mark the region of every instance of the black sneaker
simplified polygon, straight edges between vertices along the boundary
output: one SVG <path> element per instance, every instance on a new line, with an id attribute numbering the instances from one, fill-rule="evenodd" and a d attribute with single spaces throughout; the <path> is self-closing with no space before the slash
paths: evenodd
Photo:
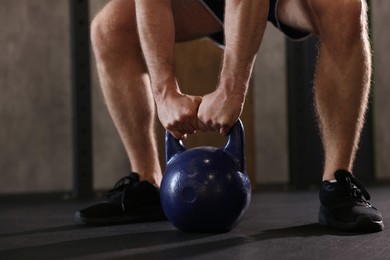
<path id="1" fill-rule="evenodd" d="M 159 189 L 146 181 L 139 182 L 138 174 L 134 173 L 130 173 L 129 175 L 122 178 L 117 182 L 112 190 L 108 191 L 106 200 L 76 212 L 75 217 L 75 221 L 82 224 L 93 225 L 109 225 L 129 223 L 144 222 L 166 220 L 160 202 Z"/>
<path id="2" fill-rule="evenodd" d="M 338 170 L 335 174 L 337 182 L 324 181 L 320 190 L 320 201 L 321 203 L 319 215 L 319 223 L 339 230 L 361 232 L 376 232 L 384 230 L 384 226 L 381 213 L 366 200 L 370 200 L 370 196 L 361 183 L 348 172 L 343 170 Z"/>

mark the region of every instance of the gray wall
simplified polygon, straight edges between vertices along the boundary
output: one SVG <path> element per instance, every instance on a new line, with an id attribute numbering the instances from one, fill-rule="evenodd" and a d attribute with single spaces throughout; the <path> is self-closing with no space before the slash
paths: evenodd
<path id="1" fill-rule="evenodd" d="M 389 158 L 390 150 L 390 82 L 390 75 L 389 71 L 390 65 L 390 33 L 389 29 L 390 19 L 390 1 L 386 0 L 373 0 L 372 3 L 373 22 L 374 44 L 374 69 L 375 73 L 374 100 L 375 104 L 374 109 L 375 127 L 376 165 L 377 170 L 376 174 L 379 179 L 390 179 L 390 162 Z"/>
<path id="2" fill-rule="evenodd" d="M 54 2 L 49 0 L 27 1 L 2 0 L 0 8 L 0 22 L 1 26 L 0 41 L 1 54 L 0 59 L 0 86 L 1 90 L 0 99 L 0 171 L 1 175 L 0 188 L 1 193 L 41 190 L 45 191 L 70 189 L 71 171 L 70 106 L 69 42 L 67 8 L 67 1 L 58 1 Z"/>
<path id="3" fill-rule="evenodd" d="M 254 71 L 255 114 L 256 150 L 255 154 L 256 170 L 256 180 L 258 184 L 271 183 L 284 183 L 288 182 L 288 153 L 287 110 L 287 99 L 285 56 L 285 39 L 282 33 L 269 23 L 266 30 L 263 42 L 259 51 Z"/>
<path id="4" fill-rule="evenodd" d="M 2 0 L 0 6 L 0 22 L 1 26 L 0 45 L 2 52 L 0 59 L 0 175 L 0 193 L 66 191 L 71 189 L 72 179 L 71 103 L 69 12 L 67 0 L 56 1 L 46 0 Z M 96 189 L 111 187 L 116 180 L 130 170 L 123 149 L 103 103 L 94 67 L 93 68 L 93 109 L 94 185 Z M 93 0 L 91 4 L 91 17 L 106 1 Z"/>

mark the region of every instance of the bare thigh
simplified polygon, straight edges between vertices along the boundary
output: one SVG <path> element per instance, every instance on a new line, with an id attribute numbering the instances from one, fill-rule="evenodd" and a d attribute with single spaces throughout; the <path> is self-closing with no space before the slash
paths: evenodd
<path id="1" fill-rule="evenodd" d="M 279 0 L 278 8 L 277 11 L 279 20 L 283 23 L 291 27 L 299 30 L 308 32 L 313 33 L 317 33 L 316 24 L 316 19 L 312 11 L 310 4 L 310 0 Z"/>
<path id="2" fill-rule="evenodd" d="M 205 7 L 199 0 L 172 0 L 172 9 L 175 25 L 176 41 L 181 42 L 200 38 L 223 30 L 222 26 L 219 22 Z M 103 9 L 99 14 L 107 23 L 109 28 L 115 30 L 133 32 L 137 32 L 136 17 L 135 0 L 111 0 Z"/>
<path id="3" fill-rule="evenodd" d="M 223 30 L 223 28 L 219 21 L 211 14 L 199 0 L 172 0 L 172 6 L 175 24 L 176 36 L 176 41 L 186 41 L 207 36 L 209 35 Z"/>

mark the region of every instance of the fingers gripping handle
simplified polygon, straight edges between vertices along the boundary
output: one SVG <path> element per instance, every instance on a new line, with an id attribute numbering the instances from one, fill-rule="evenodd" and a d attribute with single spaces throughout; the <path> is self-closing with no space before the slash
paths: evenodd
<path id="1" fill-rule="evenodd" d="M 239 118 L 238 121 L 234 124 L 229 133 L 228 139 L 227 143 L 223 149 L 226 153 L 227 152 L 232 155 L 240 171 L 244 173 L 246 172 L 246 165 L 245 160 L 246 162 L 245 145 L 245 138 L 243 124 Z M 165 137 L 165 149 L 166 161 L 167 163 L 175 156 L 187 150 L 184 145 L 182 141 L 175 138 L 166 130 Z"/>

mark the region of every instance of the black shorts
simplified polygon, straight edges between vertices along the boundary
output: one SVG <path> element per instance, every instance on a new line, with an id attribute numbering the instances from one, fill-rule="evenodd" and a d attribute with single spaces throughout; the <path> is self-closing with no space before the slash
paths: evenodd
<path id="1" fill-rule="evenodd" d="M 286 25 L 280 22 L 277 16 L 277 7 L 279 0 L 270 0 L 269 12 L 268 19 L 274 26 L 280 30 L 289 38 L 293 40 L 300 40 L 309 37 L 310 33 L 297 30 Z M 221 23 L 223 26 L 224 16 L 225 0 L 201 0 L 205 6 Z M 224 46 L 224 35 L 223 31 L 210 35 L 210 38 L 219 44 Z"/>

